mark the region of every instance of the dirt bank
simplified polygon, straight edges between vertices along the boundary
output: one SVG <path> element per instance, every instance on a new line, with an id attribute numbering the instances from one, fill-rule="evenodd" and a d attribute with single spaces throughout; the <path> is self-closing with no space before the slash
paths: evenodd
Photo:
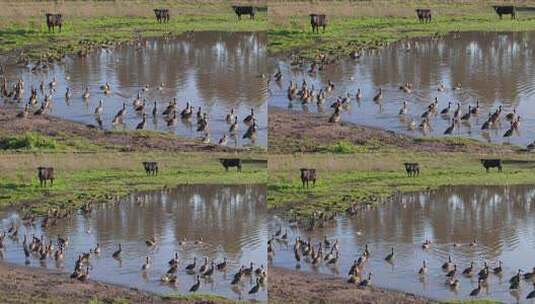
<path id="1" fill-rule="evenodd" d="M 98 129 L 93 125 L 86 125 L 62 119 L 47 115 L 43 116 L 35 116 L 31 115 L 26 119 L 16 118 L 17 113 L 21 111 L 14 105 L 7 105 L 0 106 L 0 134 L 15 135 L 21 135 L 27 132 L 35 132 L 44 135 L 54 137 L 61 140 L 72 137 L 81 138 L 107 149 L 118 149 L 122 151 L 152 151 L 156 150 L 165 151 L 200 151 L 209 152 L 213 151 L 222 152 L 229 152 L 234 149 L 212 144 L 206 144 L 190 139 L 181 138 L 174 135 L 150 131 L 106 131 Z"/>
<path id="2" fill-rule="evenodd" d="M 91 281 L 85 283 L 75 280 L 71 280 L 66 273 L 58 271 L 24 267 L 4 263 L 0 263 L 0 303 L 10 304 L 15 303 L 19 304 L 34 303 L 74 304 L 79 303 L 87 304 L 90 303 L 144 303 L 148 304 L 171 303 L 228 303 L 225 299 L 217 300 L 211 299 L 207 300 L 197 299 L 167 299 L 154 295 L 144 293 L 134 289 L 125 288 Z"/>
<path id="3" fill-rule="evenodd" d="M 270 153 L 317 152 L 324 152 L 328 150 L 328 146 L 336 144 L 342 141 L 366 147 L 371 150 L 385 148 L 396 148 L 424 152 L 469 152 L 474 153 L 511 152 L 515 150 L 514 146 L 500 145 L 492 145 L 483 143 L 470 139 L 454 137 L 448 138 L 416 138 L 380 129 L 355 125 L 350 123 L 332 124 L 328 122 L 328 117 L 322 114 L 288 110 L 275 107 L 270 107 L 268 140 Z"/>
<path id="4" fill-rule="evenodd" d="M 431 303 L 428 299 L 408 294 L 371 287 L 369 288 L 361 289 L 351 284 L 346 283 L 343 279 L 319 274 L 299 272 L 277 267 L 270 267 L 269 295 L 270 303 L 380 303 Z"/>

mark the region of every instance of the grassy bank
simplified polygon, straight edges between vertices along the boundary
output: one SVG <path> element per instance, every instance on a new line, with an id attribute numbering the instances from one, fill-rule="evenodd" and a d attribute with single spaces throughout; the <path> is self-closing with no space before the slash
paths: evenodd
<path id="1" fill-rule="evenodd" d="M 224 0 L 216 0 L 197 2 L 183 0 L 177 1 L 65 1 L 61 2 L 11 1 L 0 1 L 5 8 L 0 14 L 0 53 L 13 55 L 12 59 L 21 60 L 20 51 L 24 50 L 23 58 L 48 58 L 57 59 L 67 53 L 85 52 L 94 47 L 129 41 L 135 38 L 174 35 L 189 31 L 217 30 L 222 31 L 267 31 L 269 39 L 268 51 L 272 54 L 296 53 L 309 59 L 320 53 L 347 56 L 350 52 L 362 49 L 377 48 L 398 40 L 420 36 L 442 35 L 452 31 L 522 31 L 535 29 L 535 13 L 519 12 L 519 20 L 511 20 L 507 17 L 500 21 L 488 1 L 437 0 L 355 1 L 250 1 L 246 3 L 269 9 L 260 11 L 255 21 L 245 17 L 239 22 L 231 7 L 235 2 Z M 59 12 L 64 14 L 65 23 L 62 33 L 48 33 L 44 18 L 45 12 Z M 319 34 L 311 33 L 309 16 L 311 12 L 327 14 L 329 23 L 326 31 Z M 430 7 L 433 11 L 433 23 L 423 25 L 417 21 L 414 10 L 419 7 Z M 168 24 L 157 24 L 152 9 L 157 7 L 170 8 L 171 20 Z M 526 0 L 517 4 L 523 6 L 535 6 L 535 0 Z M 500 1 L 505 4 L 510 2 Z"/>
<path id="2" fill-rule="evenodd" d="M 229 155 L 217 153 L 208 153 L 132 152 L 115 152 L 95 152 L 87 153 L 67 152 L 45 153 L 41 152 L 15 153 L 5 152 L 0 154 L 0 208 L 12 205 L 29 204 L 34 212 L 41 213 L 52 207 L 64 208 L 77 206 L 90 201 L 105 201 L 116 198 L 132 191 L 154 190 L 181 184 L 206 183 L 226 184 L 263 183 L 268 179 L 266 169 L 264 164 L 245 163 L 241 174 L 234 171 L 225 172 L 217 158 Z M 40 187 L 36 172 L 37 166 L 52 166 L 55 170 L 56 179 L 53 186 L 44 188 Z M 146 176 L 141 163 L 146 160 L 154 160 L 159 162 L 160 171 L 158 176 Z M 244 159 L 252 157 L 240 156 Z"/>
<path id="3" fill-rule="evenodd" d="M 312 58 L 321 53 L 336 56 L 348 56 L 351 52 L 363 49 L 374 49 L 399 40 L 413 37 L 442 35 L 454 31 L 518 31 L 535 30 L 535 14 L 531 12 L 520 12 L 517 20 L 510 20 L 509 16 L 505 16 L 503 20 L 499 20 L 491 5 L 488 1 L 429 1 L 407 0 L 405 1 L 350 1 L 324 2 L 320 1 L 309 3 L 295 1 L 285 2 L 271 2 L 269 13 L 270 30 L 269 35 L 269 51 L 274 54 L 289 53 L 293 52 L 306 58 Z M 309 13 L 327 13 L 329 23 L 326 31 L 314 34 L 311 31 Z M 422 8 L 427 7 L 433 9 L 433 23 L 425 24 L 419 23 L 414 10 L 418 7 Z M 535 6 L 535 1 L 523 1 L 516 5 L 529 6 Z"/>
<path id="4" fill-rule="evenodd" d="M 535 157 L 529 154 L 510 152 L 489 154 L 485 153 L 443 152 L 416 152 L 416 150 L 397 150 L 343 154 L 319 153 L 313 154 L 279 155 L 269 158 L 268 205 L 272 208 L 279 208 L 293 214 L 304 216 L 311 215 L 314 211 L 341 212 L 354 203 L 373 203 L 394 193 L 433 189 L 443 186 L 454 185 L 506 185 L 535 183 L 533 172 L 535 165 Z M 305 191 L 301 185 L 299 171 L 301 167 L 317 169 L 318 181 L 315 186 Z M 480 163 L 480 158 L 499 157 L 505 162 L 502 174 L 493 169 L 488 175 Z M 407 177 L 403 167 L 403 162 L 418 162 L 421 167 L 420 177 Z"/>
<path id="5" fill-rule="evenodd" d="M 19 57 L 20 50 L 24 50 L 24 58 L 40 58 L 44 57 L 56 59 L 67 53 L 84 52 L 95 46 L 103 46 L 131 40 L 136 38 L 171 35 L 176 35 L 188 31 L 205 31 L 209 30 L 228 31 L 258 31 L 267 29 L 267 13 L 263 11 L 259 12 L 254 21 L 244 16 L 243 21 L 238 21 L 229 1 L 208 1 L 200 3 L 188 1 L 160 1 L 156 2 L 142 1 L 66 1 L 62 2 L 8 1 L 0 1 L 4 9 L 0 14 L 0 53 L 13 55 Z M 64 14 L 64 25 L 61 32 L 49 33 L 46 25 L 44 16 L 45 12 L 58 12 Z M 171 19 L 168 24 L 158 24 L 155 19 L 153 11 L 155 7 L 165 7 L 170 9 Z M 262 2 L 254 5 L 263 6 Z"/>

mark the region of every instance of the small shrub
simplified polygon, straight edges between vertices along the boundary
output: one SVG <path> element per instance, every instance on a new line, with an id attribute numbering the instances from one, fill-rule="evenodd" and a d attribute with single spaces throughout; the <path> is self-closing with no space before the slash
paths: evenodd
<path id="1" fill-rule="evenodd" d="M 57 142 L 52 138 L 44 136 L 34 133 L 28 133 L 21 136 L 12 136 L 4 137 L 0 138 L 0 149 L 7 150 L 21 150 L 46 149 L 53 150 L 59 147 L 58 146 Z"/>

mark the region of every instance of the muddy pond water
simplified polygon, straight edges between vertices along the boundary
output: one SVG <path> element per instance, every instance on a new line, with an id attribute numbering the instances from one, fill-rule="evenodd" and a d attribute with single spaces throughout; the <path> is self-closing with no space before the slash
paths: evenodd
<path id="1" fill-rule="evenodd" d="M 254 144 L 266 147 L 267 143 L 267 81 L 260 76 L 268 71 L 267 46 L 267 36 L 261 33 L 192 32 L 172 38 L 149 39 L 113 48 L 102 49 L 82 58 L 75 56 L 66 57 L 60 64 L 52 65 L 49 69 L 30 72 L 33 67 L 8 69 L 7 76 L 13 85 L 18 77 L 25 81 L 24 103 L 28 101 L 31 87 L 38 89 L 43 80 L 48 91 L 48 85 L 55 77 L 56 83 L 50 115 L 110 129 L 114 128 L 132 130 L 142 121 L 142 112 L 134 110 L 133 103 L 139 92 L 146 101 L 144 112 L 148 115 L 145 129 L 157 130 L 200 139 L 207 132 L 197 132 L 197 112 L 199 107 L 207 114 L 209 139 L 215 144 L 227 133 L 229 146 L 241 146 L 253 144 L 251 140 L 242 138 L 249 127 L 242 122 L 253 108 L 258 130 Z M 178 117 L 175 125 L 169 126 L 162 114 L 171 100 L 176 97 Z M 239 120 L 236 136 L 231 136 L 225 117 L 233 108 Z M 127 110 L 123 125 L 112 126 L 112 120 L 125 102 Z M 193 117 L 189 120 L 182 120 L 180 114 L 188 101 L 193 108 Z M 103 110 L 100 121 L 96 120 L 95 110 L 98 106 L 99 100 L 103 100 Z M 100 88 L 107 81 L 111 87 L 111 94 L 106 95 Z M 85 87 L 89 87 L 90 97 L 87 101 L 82 98 Z M 159 115 L 155 120 L 151 114 L 156 101 Z M 65 94 L 67 86 L 73 96 L 66 103 Z M 44 96 L 39 92 L 38 101 L 42 102 Z M 148 91 L 142 90 L 148 84 Z"/>
<path id="2" fill-rule="evenodd" d="M 298 264 L 294 256 L 293 246 L 297 236 L 306 241 L 310 238 L 315 248 L 326 236 L 329 241 L 339 240 L 340 256 L 337 266 L 326 265 L 323 261 L 316 266 L 302 260 L 299 264 L 300 271 L 326 273 L 346 278 L 353 261 L 358 258 L 368 243 L 371 255 L 363 270 L 364 275 L 372 271 L 372 285 L 421 295 L 439 300 L 468 298 L 471 291 L 477 287 L 477 273 L 483 268 L 484 262 L 488 262 L 491 270 L 498 265 L 499 261 L 503 261 L 503 274 L 499 276 L 491 273 L 479 296 L 509 303 L 525 301 L 527 294 L 533 290 L 532 281 L 522 280 L 521 290 L 510 292 L 509 279 L 520 269 L 530 273 L 535 264 L 535 186 L 512 186 L 508 187 L 451 187 L 430 192 L 401 194 L 375 208 L 359 210 L 354 217 L 341 216 L 333 223 L 312 232 L 301 230 L 276 217 L 270 223 L 272 234 L 282 227 L 282 233 L 288 230 L 288 243 L 275 240 L 275 254 L 272 260 L 273 265 L 295 269 Z M 457 278 L 461 283 L 457 290 L 445 286 L 446 274 L 441 267 L 448 258 L 449 254 L 457 267 Z M 476 275 L 470 278 L 463 276 L 462 272 L 473 260 Z M 428 271 L 425 276 L 419 276 L 417 272 L 422 265 L 423 260 L 427 261 Z M 384 260 L 394 247 L 395 253 L 393 264 Z M 427 238 L 433 242 L 429 249 L 423 249 L 422 244 Z M 476 239 L 475 247 L 470 245 Z"/>
<path id="3" fill-rule="evenodd" d="M 534 141 L 535 119 L 535 107 L 532 101 L 535 97 L 535 32 L 499 33 L 470 32 L 450 35 L 441 38 L 423 38 L 393 44 L 379 51 L 362 52 L 359 59 L 349 59 L 326 65 L 315 73 L 309 73 L 311 65 L 291 64 L 290 60 L 278 59 L 276 65 L 281 70 L 283 77 L 280 82 L 272 81 L 269 102 L 270 106 L 289 107 L 293 110 L 332 113 L 330 106 L 340 96 L 351 95 L 350 107 L 342 112 L 342 120 L 418 136 L 424 135 L 421 129 L 409 130 L 408 125 L 413 120 L 419 125 L 422 120 L 421 116 L 437 96 L 439 112 L 452 103 L 449 115 L 435 115 L 430 118 L 431 129 L 426 130 L 425 135 L 441 136 L 451 123 L 451 118 L 459 102 L 462 114 L 468 113 L 468 105 L 476 106 L 479 100 L 479 114 L 465 121 L 458 121 L 452 134 L 494 142 L 505 142 L 525 145 Z M 289 102 L 287 88 L 293 79 L 301 89 L 302 80 L 306 80 L 309 88 L 313 87 L 316 93 L 327 86 L 329 79 L 336 86 L 320 107 L 314 101 L 303 106 L 300 100 Z M 521 118 L 518 132 L 507 138 L 502 137 L 511 124 L 503 118 L 506 114 L 515 110 Z M 480 130 L 490 111 L 496 111 L 501 104 L 503 106 L 501 123 L 485 131 Z M 372 100 L 381 87 L 383 91 L 383 101 L 379 103 Z M 407 83 L 412 84 L 412 93 L 402 92 L 399 87 Z M 398 115 L 404 101 L 408 104 L 407 115 Z M 355 96 L 358 88 L 362 89 L 362 99 L 358 103 Z M 460 83 L 460 90 L 453 89 Z M 444 90 L 438 91 L 442 83 Z"/>
<path id="4" fill-rule="evenodd" d="M 266 249 L 268 220 L 265 201 L 266 187 L 261 185 L 235 186 L 198 185 L 180 187 L 171 190 L 133 194 L 121 199 L 118 203 L 97 205 L 90 215 L 80 214 L 61 221 L 56 225 L 43 230 L 39 219 L 34 226 L 21 226 L 18 243 L 6 237 L 3 261 L 25 265 L 22 243 L 23 235 L 42 237 L 56 241 L 58 235 L 69 240 L 63 263 L 57 263 L 52 256 L 43 261 L 33 255 L 28 266 L 65 269 L 67 277 L 74 268 L 74 264 L 78 255 L 100 245 L 101 253 L 90 258 L 91 269 L 90 273 L 91 279 L 118 284 L 166 295 L 171 294 L 187 294 L 190 288 L 196 282 L 196 276 L 205 257 L 220 264 L 226 256 L 228 264 L 225 271 L 216 270 L 211 277 L 201 278 L 200 293 L 211 293 L 235 299 L 267 301 L 266 287 L 261 287 L 258 293 L 250 295 L 249 290 L 256 284 L 255 275 L 243 277 L 239 284 L 231 285 L 232 277 L 242 265 L 249 266 L 252 261 L 255 268 L 267 265 Z M 160 282 L 161 277 L 169 268 L 168 261 L 174 256 L 175 252 L 179 253 L 178 281 L 175 285 Z M 7 213 L 0 222 L 0 230 L 5 231 L 10 227 L 12 221 L 18 223 L 20 219 L 17 213 Z M 123 250 L 120 260 L 111 257 L 120 242 Z M 147 255 L 151 258 L 150 268 L 144 272 L 140 270 Z M 197 265 L 193 274 L 185 270 L 186 265 L 191 264 L 196 256 Z M 152 237 L 156 238 L 156 246 L 148 247 L 144 242 Z M 195 242 L 202 238 L 202 243 Z"/>

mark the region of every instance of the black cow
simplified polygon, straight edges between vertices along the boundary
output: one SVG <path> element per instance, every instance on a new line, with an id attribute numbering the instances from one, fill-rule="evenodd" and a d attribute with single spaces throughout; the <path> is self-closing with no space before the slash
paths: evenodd
<path id="1" fill-rule="evenodd" d="M 169 10 L 167 9 L 154 9 L 154 11 L 157 21 L 160 23 L 164 22 L 165 23 L 169 22 L 170 17 Z"/>
<path id="2" fill-rule="evenodd" d="M 257 10 L 256 7 L 250 6 L 232 6 L 232 7 L 236 14 L 238 18 L 238 20 L 241 20 L 241 15 L 250 15 L 250 19 L 254 19 L 255 18 L 256 10 Z"/>
<path id="3" fill-rule="evenodd" d="M 147 175 L 158 175 L 158 169 L 159 171 L 158 164 L 159 163 L 152 161 L 146 161 L 142 163 L 144 168 Z"/>
<path id="4" fill-rule="evenodd" d="M 317 178 L 316 173 L 316 169 L 304 168 L 302 168 L 300 169 L 301 175 L 302 186 L 304 189 L 306 184 L 306 188 L 309 188 L 309 182 L 312 181 L 314 187 Z"/>
<path id="5" fill-rule="evenodd" d="M 50 167 L 38 167 L 38 177 L 40 182 L 40 186 L 42 187 L 45 186 L 46 188 L 46 184 L 47 180 L 50 180 L 50 184 L 51 186 L 53 185 L 54 177 L 54 168 Z"/>
<path id="6" fill-rule="evenodd" d="M 327 25 L 327 19 L 325 14 L 310 14 L 312 31 L 314 33 L 315 31 L 319 33 L 319 27 L 322 27 L 324 32 Z"/>
<path id="7" fill-rule="evenodd" d="M 60 27 L 59 28 L 60 33 L 61 32 L 62 24 L 62 14 L 56 14 L 48 13 L 44 16 L 46 16 L 46 21 L 49 33 L 50 31 L 54 31 L 56 26 Z"/>
<path id="8" fill-rule="evenodd" d="M 420 22 L 431 22 L 432 18 L 432 16 L 431 9 L 416 9 L 417 16 Z"/>
<path id="9" fill-rule="evenodd" d="M 231 167 L 237 167 L 237 172 L 241 172 L 242 164 L 241 159 L 219 159 L 220 163 L 224 166 L 225 170 L 228 171 L 228 168 Z"/>
<path id="10" fill-rule="evenodd" d="M 418 163 L 404 163 L 405 169 L 409 177 L 412 176 L 418 176 L 420 172 L 420 168 Z"/>
<path id="11" fill-rule="evenodd" d="M 497 167 L 499 172 L 503 171 L 502 170 L 501 160 L 499 159 L 482 159 L 480 160 L 487 173 L 488 173 L 490 168 L 495 168 Z"/>
<path id="12" fill-rule="evenodd" d="M 516 19 L 516 10 L 515 6 L 493 6 L 494 9 L 499 16 L 500 19 L 502 19 L 502 15 L 506 15 L 509 14 L 511 15 L 511 19 Z"/>

